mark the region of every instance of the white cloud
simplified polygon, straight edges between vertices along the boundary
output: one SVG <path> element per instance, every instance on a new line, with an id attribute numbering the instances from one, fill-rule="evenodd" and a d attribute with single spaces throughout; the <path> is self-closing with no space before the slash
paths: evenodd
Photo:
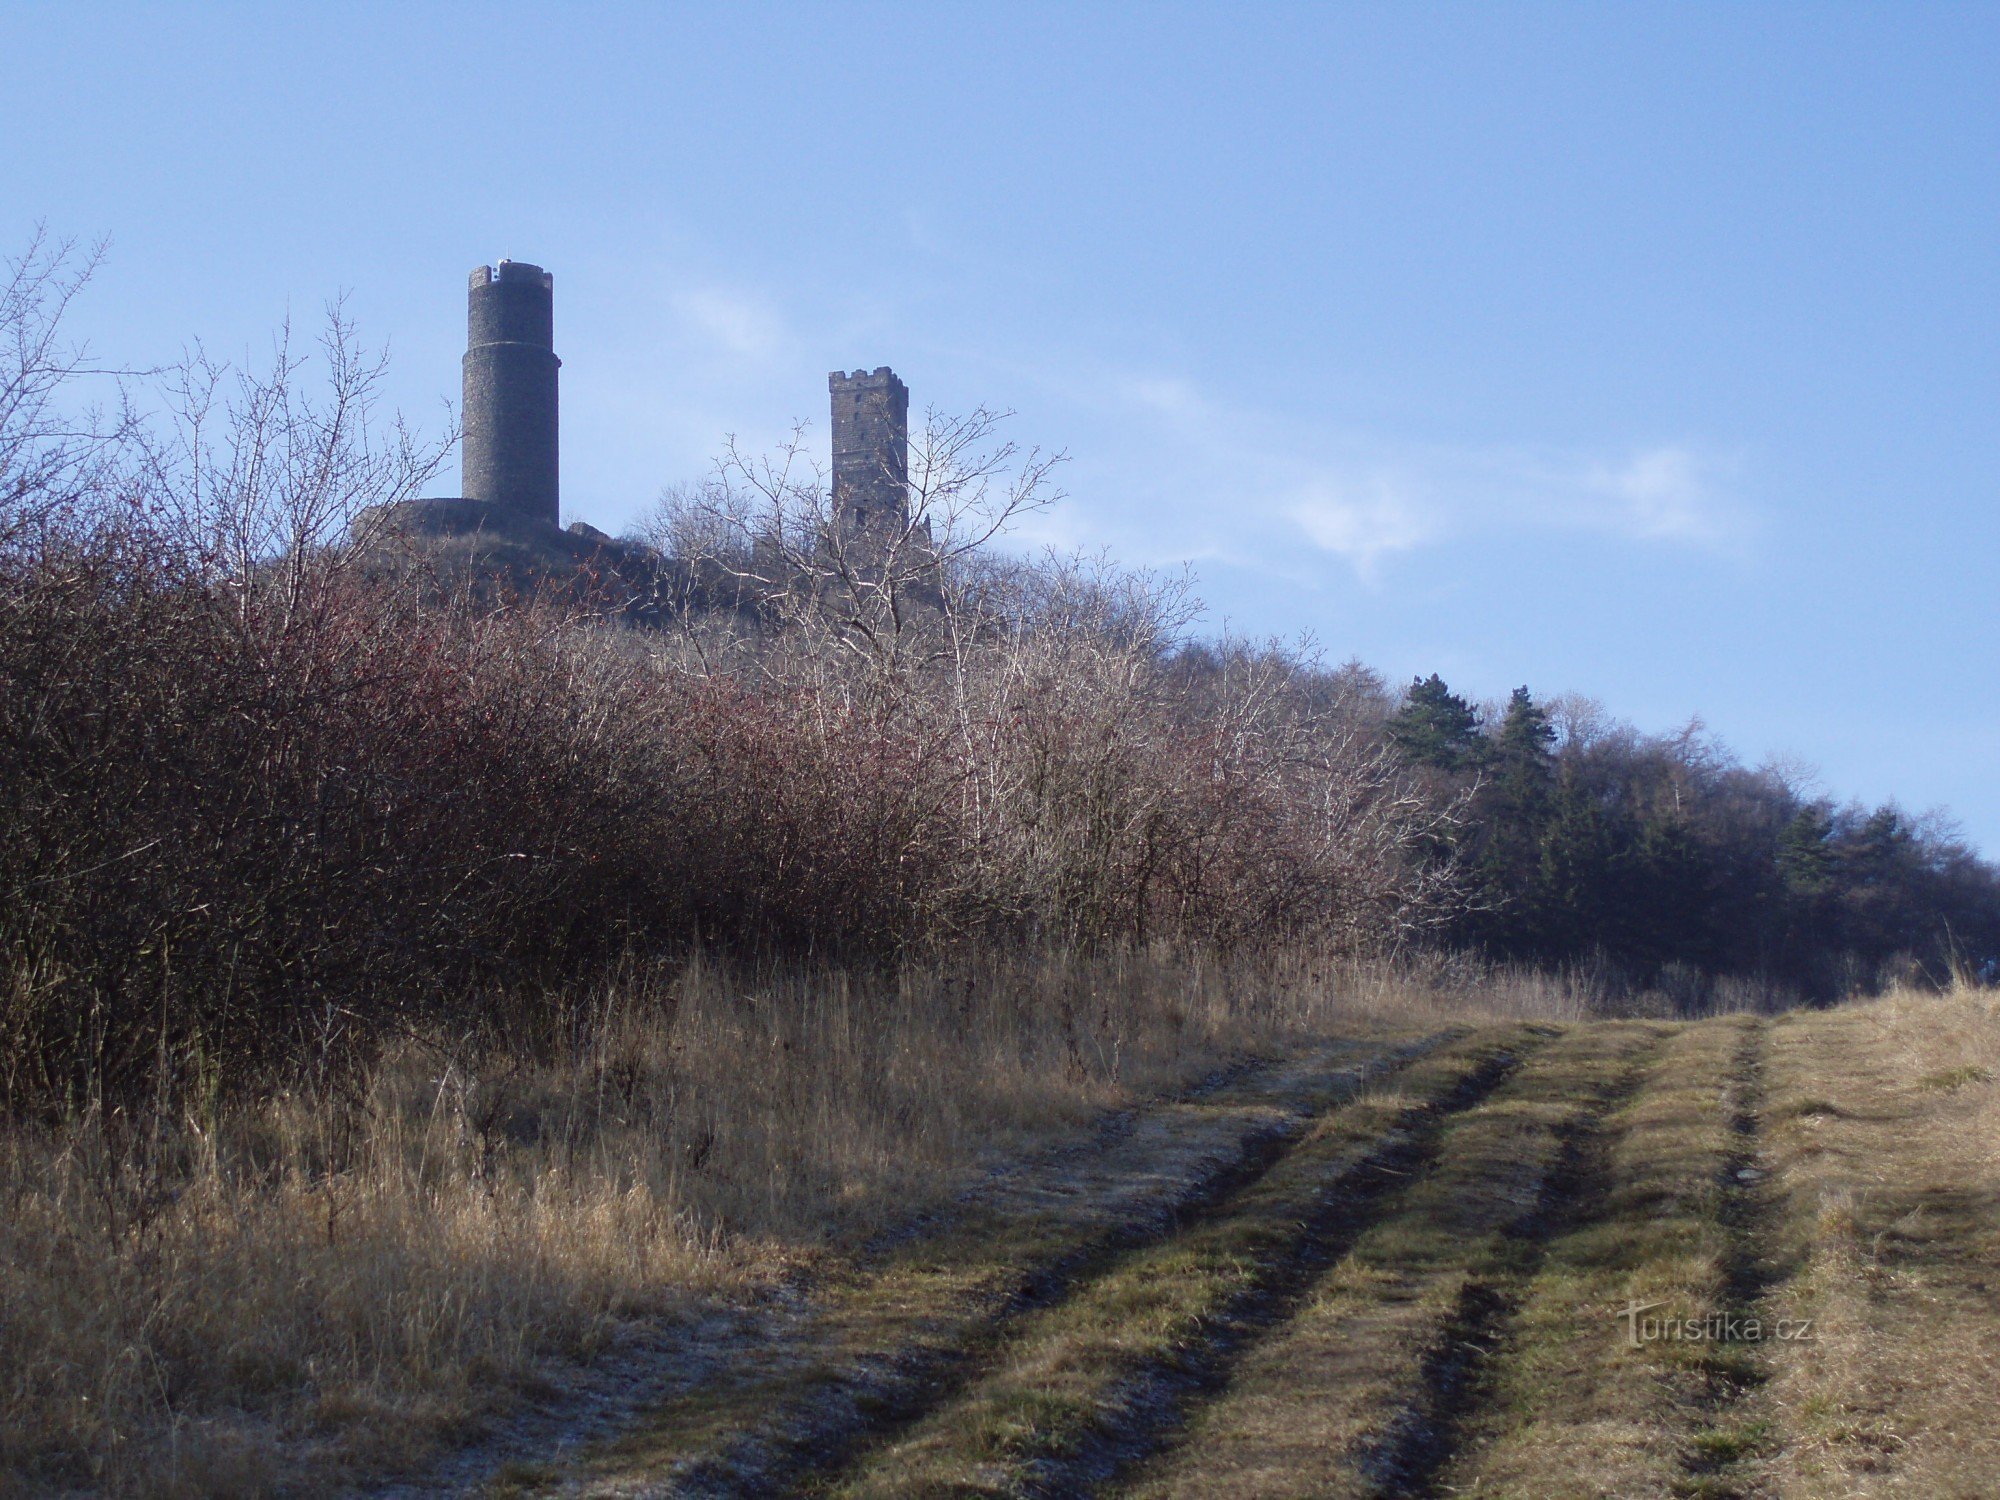
<path id="1" fill-rule="evenodd" d="M 1636 538 L 1675 541 L 1700 546 L 1720 546 L 1737 538 L 1743 519 L 1725 506 L 1714 491 L 1713 477 L 1718 466 L 1686 447 L 1671 445 L 1648 449 L 1632 455 L 1621 467 L 1594 469 L 1587 482 L 1622 506 L 1619 529 Z"/>
<path id="2" fill-rule="evenodd" d="M 1191 383 L 1177 378 L 1156 376 L 1140 376 L 1123 383 L 1123 394 L 1131 402 L 1154 413 L 1177 420 L 1204 419 L 1209 415 L 1208 407 Z"/>
<path id="3" fill-rule="evenodd" d="M 1362 577 L 1374 578 L 1383 557 L 1416 548 L 1436 539 L 1440 530 L 1439 517 L 1425 508 L 1402 480 L 1384 472 L 1358 480 L 1323 477 L 1313 482 L 1283 510 L 1316 547 L 1346 559 Z"/>
<path id="4" fill-rule="evenodd" d="M 785 320 L 772 305 L 760 297 L 713 287 L 677 292 L 672 299 L 673 308 L 686 327 L 720 353 L 740 361 L 762 361 L 779 355 L 789 341 Z"/>
<path id="5" fill-rule="evenodd" d="M 1720 554 L 1735 553 L 1752 530 L 1751 517 L 1722 487 L 1730 466 L 1687 445 L 1656 445 L 1613 458 L 1588 453 L 1505 449 L 1402 448 L 1350 440 L 1351 453 L 1320 462 L 1307 490 L 1332 497 L 1332 503 L 1292 502 L 1284 510 L 1315 545 L 1350 562 L 1363 577 L 1372 577 L 1380 561 L 1391 554 L 1455 540 L 1527 532 L 1597 533 L 1637 545 L 1668 545 Z"/>
<path id="6" fill-rule="evenodd" d="M 1391 559 L 1448 542 L 1531 532 L 1597 534 L 1638 546 L 1671 546 L 1723 555 L 1736 553 L 1754 532 L 1753 515 L 1730 491 L 1734 465 L 1694 444 L 1664 442 L 1617 452 L 1502 446 L 1422 445 L 1311 427 L 1220 403 L 1187 379 L 1167 373 L 1109 373 L 1088 390 L 1073 387 L 1065 394 L 1117 412 L 1133 441 L 1130 452 L 1112 461 L 1125 490 L 1151 493 L 1143 531 L 1154 545 L 1199 550 L 1226 535 L 1233 553 L 1248 549 L 1275 575 L 1295 565 L 1301 544 L 1342 560 L 1365 582 L 1376 582 Z"/>

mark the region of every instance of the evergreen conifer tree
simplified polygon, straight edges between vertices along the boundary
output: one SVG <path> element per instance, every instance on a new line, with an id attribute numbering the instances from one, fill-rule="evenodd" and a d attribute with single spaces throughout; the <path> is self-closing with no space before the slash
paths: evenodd
<path id="1" fill-rule="evenodd" d="M 1491 774 L 1497 808 L 1519 821 L 1534 823 L 1545 817 L 1556 774 L 1554 748 L 1557 734 L 1545 711 L 1533 701 L 1527 686 L 1514 690 L 1490 753 Z"/>
<path id="2" fill-rule="evenodd" d="M 1548 903 L 1542 864 L 1543 846 L 1549 832 L 1557 773 L 1554 729 L 1525 686 L 1515 690 L 1487 754 L 1487 779 L 1480 792 L 1478 813 L 1484 839 L 1478 860 L 1486 914 L 1482 924 L 1488 942 L 1505 951 L 1534 955 L 1548 945 Z"/>
<path id="3" fill-rule="evenodd" d="M 1435 674 L 1415 680 L 1401 709 L 1388 721 L 1389 738 L 1410 763 L 1453 773 L 1477 770 L 1485 759 L 1486 742 L 1480 733 L 1477 713 Z"/>
<path id="4" fill-rule="evenodd" d="M 1627 878 L 1631 897 L 1623 914 L 1626 928 L 1622 945 L 1630 955 L 1652 966 L 1675 961 L 1711 967 L 1716 946 L 1711 928 L 1714 879 L 1708 852 L 1680 808 L 1663 796 L 1642 815 L 1628 862 Z"/>
<path id="5" fill-rule="evenodd" d="M 1537 881 L 1541 908 L 1543 956 L 1554 959 L 1574 956 L 1603 941 L 1615 900 L 1613 890 L 1617 869 L 1617 848 L 1611 824 L 1580 776 L 1565 766 L 1558 776 L 1552 796 L 1549 824 L 1541 846 Z"/>
<path id="6" fill-rule="evenodd" d="M 1799 809 L 1780 831 L 1776 854 L 1777 868 L 1788 894 L 1811 902 L 1825 895 L 1832 886 L 1835 860 L 1831 842 L 1834 832 L 1833 818 L 1825 804 L 1811 803 Z"/>

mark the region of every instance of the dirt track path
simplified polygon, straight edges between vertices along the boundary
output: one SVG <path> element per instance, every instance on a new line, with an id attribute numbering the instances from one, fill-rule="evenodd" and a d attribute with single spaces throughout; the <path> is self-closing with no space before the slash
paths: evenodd
<path id="1" fill-rule="evenodd" d="M 661 1376 L 645 1397 L 620 1401 L 609 1422 L 625 1429 L 614 1440 L 568 1444 L 578 1419 L 559 1399 L 546 1419 L 526 1423 L 425 1478 L 375 1489 L 376 1496 L 409 1497 L 470 1492 L 763 1495 L 779 1493 L 838 1466 L 855 1446 L 923 1415 L 981 1365 L 1001 1328 L 1056 1300 L 1105 1262 L 1170 1236 L 1270 1170 L 1316 1121 L 1432 1054 L 1459 1045 L 1472 1029 L 1460 1027 L 1403 1042 L 1339 1041 L 1287 1062 L 1233 1071 L 1187 1096 L 1115 1117 L 1084 1141 L 998 1173 L 966 1194 L 948 1219 L 909 1225 L 848 1270 L 798 1290 L 787 1306 L 719 1317 L 720 1330 L 703 1336 L 699 1358 L 676 1367 L 667 1348 Z"/>
<path id="2" fill-rule="evenodd" d="M 1649 1027 L 1578 1028 L 1543 1049 L 1488 1099 L 1443 1129 L 1430 1171 L 1406 1185 L 1288 1322 L 1247 1359 L 1232 1385 L 1135 1488 L 1145 1496 L 1422 1494 L 1456 1453 L 1492 1362 L 1550 1235 L 1573 1214 L 1590 1181 L 1585 1170 L 1604 1114 L 1636 1085 L 1639 1067 L 1662 1038 Z"/>
<path id="3" fill-rule="evenodd" d="M 929 1494 L 971 1483 L 993 1493 L 1062 1495 L 1088 1492 L 1123 1472 L 1166 1440 L 1267 1329 L 1284 1324 L 1315 1277 L 1366 1231 L 1402 1183 L 1431 1172 L 1445 1123 L 1493 1094 L 1544 1044 L 1546 1036 L 1523 1028 L 1447 1048 L 1397 1077 L 1393 1085 L 1327 1118 L 1260 1179 L 1172 1238 L 1121 1260 L 1012 1332 L 990 1371 L 912 1432 L 879 1447 L 829 1489 L 845 1496 Z"/>
<path id="4" fill-rule="evenodd" d="M 1921 1140 L 1927 1172 L 1965 1180 L 1951 1204 L 1994 1201 L 1992 1074 L 1845 1012 L 1783 1018 L 1466 1027 L 1396 1046 L 1360 1042 L 1220 1080 L 1199 1094 L 1114 1120 L 1088 1140 L 990 1180 L 947 1221 L 912 1226 L 662 1402 L 617 1442 L 498 1475 L 485 1493 L 668 1495 L 1281 1497 L 1286 1496 L 1738 1497 L 1873 1493 L 1857 1452 L 1879 1471 L 1944 1472 L 1951 1448 L 1921 1447 L 1874 1391 L 1827 1361 L 1842 1345 L 1774 1342 L 1776 1317 L 1882 1318 L 1901 1285 L 1814 1241 L 1848 1141 L 1885 1159 Z M 1935 1194 L 1871 1242 L 1920 1246 L 1926 1287 L 1978 1290 L 2000 1250 L 1943 1216 Z M 1808 1087 L 1839 1072 L 1876 1110 L 1849 1114 Z M 1897 1086 L 1890 1040 L 1932 1071 Z M 1908 1314 L 1909 1333 L 1944 1349 L 1956 1333 Z M 1820 1413 L 1838 1398 L 1872 1425 L 1829 1427 Z M 1986 1133 L 1930 1125 L 1951 1110 Z M 2000 1017 L 1983 1011 L 1997 1061 Z"/>

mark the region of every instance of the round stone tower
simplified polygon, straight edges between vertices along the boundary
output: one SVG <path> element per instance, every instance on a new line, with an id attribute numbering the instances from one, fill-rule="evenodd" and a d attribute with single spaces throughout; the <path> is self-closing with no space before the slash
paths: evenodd
<path id="1" fill-rule="evenodd" d="M 468 348 L 463 360 L 463 496 L 505 509 L 523 518 L 553 526 L 559 524 L 558 373 L 560 363 L 553 351 L 553 277 L 539 267 L 502 259 L 497 267 L 481 266 L 470 275 Z"/>

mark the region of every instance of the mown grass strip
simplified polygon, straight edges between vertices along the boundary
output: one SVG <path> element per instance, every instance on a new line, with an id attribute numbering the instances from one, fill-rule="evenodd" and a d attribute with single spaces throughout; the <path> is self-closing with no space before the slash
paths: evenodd
<path id="1" fill-rule="evenodd" d="M 1219 1092 L 1150 1109 L 1103 1154 L 1050 1173 L 1029 1173 L 972 1202 L 940 1233 L 898 1245 L 877 1261 L 828 1276 L 802 1308 L 792 1338 L 768 1349 L 747 1352 L 729 1379 L 672 1402 L 624 1439 L 584 1460 L 582 1484 L 615 1490 L 632 1482 L 689 1494 L 765 1496 L 841 1463 L 859 1441 L 920 1417 L 978 1368 L 1001 1328 L 1022 1315 L 1061 1299 L 1072 1285 L 1114 1257 L 1158 1240 L 1267 1170 L 1322 1114 L 1464 1034 L 1459 1028 L 1403 1044 L 1348 1042 L 1237 1080 Z"/>
<path id="2" fill-rule="evenodd" d="M 1466 1409 L 1482 1386 L 1486 1361 L 1505 1334 L 1521 1280 L 1538 1259 L 1540 1243 L 1564 1220 L 1583 1181 L 1579 1168 L 1598 1117 L 1635 1078 L 1638 1059 L 1660 1040 L 1660 1029 L 1639 1024 L 1577 1027 L 1539 1053 L 1479 1106 L 1445 1123 L 1435 1142 L 1435 1166 L 1385 1203 L 1381 1215 L 1301 1303 L 1291 1320 L 1247 1355 L 1224 1394 L 1194 1419 L 1171 1451 L 1135 1479 L 1131 1492 L 1149 1497 L 1327 1496 L 1421 1493 L 1452 1450 Z"/>
<path id="3" fill-rule="evenodd" d="M 1324 1121 L 1265 1174 L 1180 1235 L 1118 1261 L 1063 1302 L 1024 1320 L 1008 1337 L 987 1374 L 905 1436 L 871 1453 L 851 1472 L 819 1488 L 843 1496 L 1076 1494 L 1088 1490 L 1149 1449 L 1178 1422 L 1184 1402 L 1224 1370 L 1233 1351 L 1286 1309 L 1301 1285 L 1367 1226 L 1374 1203 L 1423 1166 L 1440 1121 L 1479 1102 L 1555 1029 L 1509 1025 L 1441 1050 Z"/>
<path id="4" fill-rule="evenodd" d="M 1750 1470 L 1765 1441 L 1760 1415 L 1745 1399 L 1763 1377 L 1758 1351 L 1741 1339 L 1715 1338 L 1763 1287 L 1741 1190 L 1750 1165 L 1753 1094 L 1745 1088 L 1761 1022 L 1734 1018 L 1677 1027 L 1651 1061 L 1636 1091 L 1604 1120 L 1566 1229 L 1551 1239 L 1511 1321 L 1507 1347 L 1493 1363 L 1479 1406 L 1466 1423 L 1459 1455 L 1437 1478 L 1436 1491 L 1544 1500 L 1611 1495 L 1729 1494 L 1754 1483 Z"/>

